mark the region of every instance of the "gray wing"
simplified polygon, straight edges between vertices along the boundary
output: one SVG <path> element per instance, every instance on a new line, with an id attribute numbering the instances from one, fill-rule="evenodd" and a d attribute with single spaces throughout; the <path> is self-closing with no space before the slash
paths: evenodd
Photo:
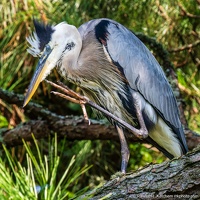
<path id="1" fill-rule="evenodd" d="M 106 42 L 106 48 L 109 54 L 113 61 L 123 72 L 125 76 L 129 83 L 130 87 L 134 90 L 138 92 L 143 96 L 145 100 L 153 106 L 164 120 L 173 130 L 176 133 L 182 144 L 182 148 L 183 152 L 187 153 L 187 146 L 179 116 L 179 112 L 176 100 L 170 85 L 166 78 L 165 74 L 159 64 L 151 53 L 141 41 L 130 31 L 120 24 L 111 20 L 107 25 L 107 32 L 105 36 Z"/>
<path id="2" fill-rule="evenodd" d="M 129 83 L 131 88 L 140 93 L 159 113 L 168 123 L 176 128 L 181 128 L 181 124 L 179 118 L 179 113 L 176 100 L 174 96 L 171 88 L 165 76 L 163 71 L 158 63 L 154 57 L 151 53 L 141 41 L 130 31 L 121 25 L 115 22 L 111 21 L 107 26 L 107 50 L 109 54 L 113 61 L 119 65 L 123 70 L 125 76 Z"/>

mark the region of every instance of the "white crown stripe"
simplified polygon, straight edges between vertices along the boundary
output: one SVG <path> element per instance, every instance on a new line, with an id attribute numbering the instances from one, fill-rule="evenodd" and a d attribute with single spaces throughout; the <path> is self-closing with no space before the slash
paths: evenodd
<path id="1" fill-rule="evenodd" d="M 38 37 L 36 33 L 34 31 L 33 34 L 26 38 L 26 39 L 30 45 L 30 46 L 27 50 L 32 56 L 37 57 L 39 56 L 40 52 L 39 45 L 40 47 L 40 42 Z"/>

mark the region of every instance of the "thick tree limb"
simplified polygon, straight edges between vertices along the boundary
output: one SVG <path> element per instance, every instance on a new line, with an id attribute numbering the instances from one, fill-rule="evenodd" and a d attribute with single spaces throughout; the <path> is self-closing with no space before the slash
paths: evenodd
<path id="1" fill-rule="evenodd" d="M 92 200 L 103 199 L 121 200 L 130 199 L 191 199 L 200 199 L 200 146 L 194 150 L 196 151 L 191 152 L 182 158 L 176 159 L 159 164 L 151 165 L 144 168 L 133 173 L 128 174 L 120 177 L 120 174 L 116 174 L 114 178 L 101 187 L 82 196 L 78 199 L 88 199 Z"/>
<path id="2" fill-rule="evenodd" d="M 85 122 L 83 117 L 70 117 L 70 116 L 63 119 L 46 121 L 47 120 L 32 120 L 24 123 L 11 130 L 2 130 L 2 142 L 8 146 L 14 146 L 22 144 L 22 138 L 27 141 L 32 141 L 32 133 L 35 137 L 37 139 L 48 137 L 48 135 L 57 132 L 58 137 L 65 137 L 69 140 L 93 140 L 97 139 L 106 140 L 112 139 L 113 140 L 118 140 L 118 136 L 114 127 L 105 124 L 95 120 L 91 120 L 91 125 Z M 131 138 L 131 134 L 130 137 Z"/>
<path id="3" fill-rule="evenodd" d="M 31 134 L 34 134 L 36 139 L 47 137 L 51 133 L 57 132 L 58 136 L 65 137 L 70 140 L 84 140 L 82 139 L 91 140 L 99 139 L 102 140 L 117 140 L 119 139 L 115 129 L 112 125 L 109 125 L 102 121 L 91 120 L 91 125 L 85 122 L 83 117 L 61 116 L 51 112 L 45 109 L 41 106 L 37 104 L 30 102 L 24 111 L 26 115 L 33 119 L 27 122 L 21 124 L 10 130 L 0 129 L 1 137 L 1 141 L 8 146 L 14 146 L 22 144 L 22 138 L 27 141 L 33 140 Z M 15 104 L 19 106 L 23 105 L 24 96 L 10 92 L 0 89 L 0 98 L 10 104 Z M 186 135 L 188 146 L 190 150 L 197 146 L 200 142 L 200 136 L 188 129 L 186 131 Z M 126 131 L 126 135 L 130 143 L 131 142 L 144 142 L 133 136 L 134 135 L 127 132 Z"/>
<path id="4" fill-rule="evenodd" d="M 48 137 L 48 135 L 57 131 L 58 137 L 65 137 L 69 140 L 97 140 L 95 139 L 104 140 L 111 140 L 118 141 L 119 139 L 118 135 L 114 126 L 107 124 L 103 121 L 97 120 L 91 120 L 91 124 L 86 123 L 83 117 L 66 116 L 68 117 L 52 120 L 54 119 L 48 120 L 31 120 L 17 126 L 13 129 L 0 129 L 1 137 L 1 142 L 9 146 L 14 146 L 22 144 L 22 137 L 26 141 L 32 141 L 32 133 L 35 137 L 37 139 Z M 190 130 L 186 130 L 186 137 L 188 146 L 190 150 L 197 146 L 200 142 L 200 136 Z M 144 142 L 138 139 L 128 132 L 126 132 L 126 136 L 129 142 Z"/>

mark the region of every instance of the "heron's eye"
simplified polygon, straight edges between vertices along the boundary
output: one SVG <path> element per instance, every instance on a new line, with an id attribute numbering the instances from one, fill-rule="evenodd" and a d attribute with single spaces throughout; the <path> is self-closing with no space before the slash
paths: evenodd
<path id="1" fill-rule="evenodd" d="M 45 51 L 47 52 L 47 53 L 51 51 L 51 49 L 50 45 L 46 45 Z"/>
<path id="2" fill-rule="evenodd" d="M 39 56 L 42 60 L 45 56 L 46 58 L 46 55 L 49 55 L 52 50 L 50 45 L 47 44 L 44 49 L 43 52 L 40 52 Z"/>

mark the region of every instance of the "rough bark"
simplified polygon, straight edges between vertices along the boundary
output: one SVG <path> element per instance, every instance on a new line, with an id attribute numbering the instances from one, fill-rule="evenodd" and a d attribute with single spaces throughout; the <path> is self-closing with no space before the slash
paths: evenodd
<path id="1" fill-rule="evenodd" d="M 35 137 L 37 139 L 48 137 L 48 135 L 57 132 L 58 137 L 65 137 L 69 140 L 93 140 L 97 139 L 106 140 L 112 139 L 113 140 L 118 140 L 118 136 L 113 126 L 106 125 L 96 121 L 92 120 L 91 126 L 87 124 L 89 123 L 85 123 L 83 117 L 66 117 L 65 119 L 53 120 L 49 121 L 41 120 L 32 120 L 24 123 L 11 130 L 3 130 L 1 134 L 2 134 L 2 142 L 8 146 L 14 146 L 22 144 L 22 138 L 27 141 L 31 141 L 33 133 Z"/>
<path id="2" fill-rule="evenodd" d="M 179 159 L 175 159 L 159 164 L 150 165 L 142 169 L 135 172 L 124 175 L 118 173 L 114 175 L 110 181 L 106 182 L 103 186 L 78 198 L 81 199 L 89 199 L 93 200 L 102 199 L 122 200 L 127 199 L 200 199 L 200 145 L 198 148 Z"/>

